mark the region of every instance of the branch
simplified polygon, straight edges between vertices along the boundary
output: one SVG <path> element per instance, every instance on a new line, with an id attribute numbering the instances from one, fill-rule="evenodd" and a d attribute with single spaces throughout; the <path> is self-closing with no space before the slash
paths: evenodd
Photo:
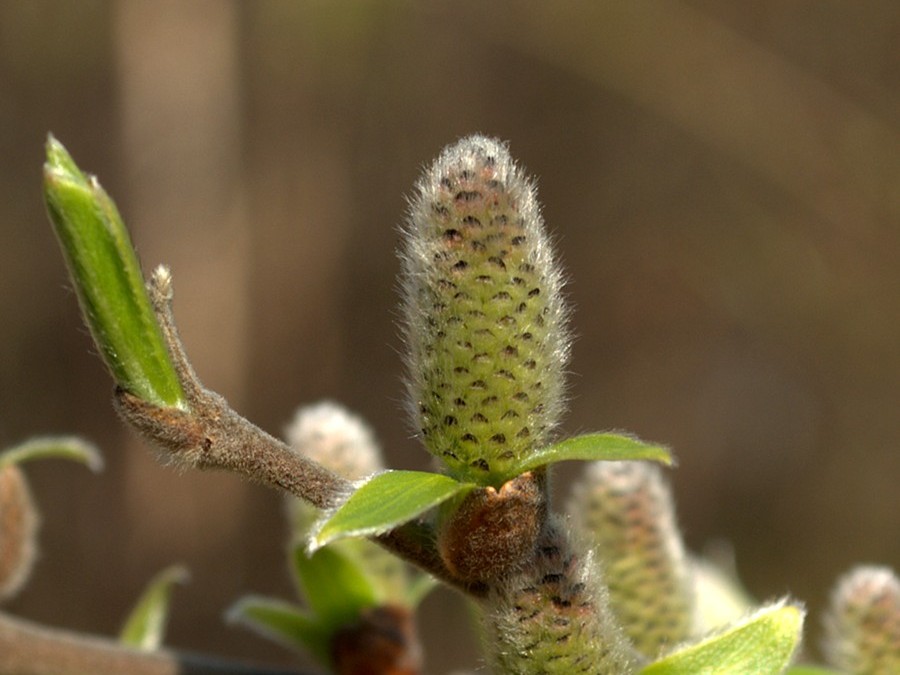
<path id="1" fill-rule="evenodd" d="M 326 469 L 316 462 L 300 454 L 237 414 L 222 397 L 202 386 L 185 353 L 171 312 L 172 290 L 171 276 L 167 268 L 160 266 L 152 273 L 148 286 L 149 298 L 185 398 L 185 407 L 161 406 L 143 399 L 120 387 L 116 390 L 114 403 L 120 415 L 146 438 L 156 443 L 176 463 L 194 469 L 221 469 L 237 473 L 268 486 L 282 489 L 320 509 L 333 508 L 353 491 L 352 483 Z M 375 538 L 380 544 L 403 559 L 464 592 L 478 596 L 479 590 L 463 582 L 445 566 L 435 547 L 435 534 L 430 526 L 412 523 Z"/>
<path id="2" fill-rule="evenodd" d="M 303 675 L 302 671 L 269 668 L 215 659 L 194 653 L 166 650 L 145 652 L 123 647 L 113 640 L 56 629 L 47 628 L 0 613 L 0 673 L 20 675 L 119 675 L 125 673 L 132 675 Z"/>

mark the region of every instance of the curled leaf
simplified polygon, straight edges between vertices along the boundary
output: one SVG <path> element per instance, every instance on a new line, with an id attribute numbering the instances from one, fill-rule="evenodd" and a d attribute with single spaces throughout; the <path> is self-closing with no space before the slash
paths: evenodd
<path id="1" fill-rule="evenodd" d="M 39 459 L 52 458 L 66 459 L 82 463 L 95 472 L 102 470 L 103 466 L 103 458 L 96 446 L 77 437 L 71 436 L 62 436 L 58 437 L 35 437 L 0 453 L 0 468 L 6 466 Z"/>
<path id="2" fill-rule="evenodd" d="M 165 345 L 147 293 L 141 269 L 127 230 L 114 203 L 95 178 L 82 172 L 63 146 L 51 134 L 46 145 L 47 158 L 44 167 L 44 194 L 46 206 L 76 289 L 83 315 L 103 359 L 118 385 L 147 402 L 162 406 L 184 406 L 184 394 Z"/>

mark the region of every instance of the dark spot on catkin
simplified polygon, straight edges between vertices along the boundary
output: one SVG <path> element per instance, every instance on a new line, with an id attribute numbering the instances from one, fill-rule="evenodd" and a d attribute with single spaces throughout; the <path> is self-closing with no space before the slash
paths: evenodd
<path id="1" fill-rule="evenodd" d="M 458 192 L 455 196 L 456 201 L 467 202 L 472 202 L 478 200 L 482 198 L 482 194 L 477 191 L 467 191 L 463 190 Z"/>

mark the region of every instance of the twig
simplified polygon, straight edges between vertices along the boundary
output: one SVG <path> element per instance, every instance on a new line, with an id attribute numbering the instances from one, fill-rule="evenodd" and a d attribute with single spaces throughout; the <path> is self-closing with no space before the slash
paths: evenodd
<path id="1" fill-rule="evenodd" d="M 158 675 L 304 675 L 301 671 L 271 668 L 216 659 L 193 653 L 168 650 L 144 652 L 124 647 L 112 640 L 44 627 L 0 613 L 0 673 L 14 675 Z"/>
<path id="2" fill-rule="evenodd" d="M 172 290 L 171 276 L 167 268 L 159 266 L 152 275 L 148 287 L 150 299 L 173 363 L 185 393 L 186 409 L 152 404 L 120 388 L 116 391 L 114 403 L 121 416 L 144 436 L 163 448 L 174 462 L 191 468 L 228 470 L 267 485 L 285 490 L 320 509 L 334 508 L 353 490 L 352 484 L 263 431 L 236 413 L 221 396 L 203 387 L 189 362 L 179 337 L 171 310 Z M 435 547 L 435 536 L 431 527 L 423 524 L 409 524 L 377 538 L 378 542 L 405 560 L 464 592 L 477 595 L 479 591 L 462 582 L 444 565 Z"/>

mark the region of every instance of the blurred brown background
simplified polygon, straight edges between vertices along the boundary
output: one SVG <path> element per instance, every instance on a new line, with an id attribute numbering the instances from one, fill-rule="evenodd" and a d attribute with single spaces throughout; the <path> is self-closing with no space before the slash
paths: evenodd
<path id="1" fill-rule="evenodd" d="M 108 463 L 103 475 L 51 461 L 27 467 L 44 517 L 41 560 L 28 587 L 7 609 L 26 618 L 111 635 L 146 580 L 163 566 L 181 561 L 193 571 L 192 583 L 176 592 L 169 644 L 288 664 L 288 653 L 220 621 L 228 604 L 249 591 L 292 597 L 284 566 L 280 499 L 268 491 L 226 475 L 176 474 L 125 431 L 109 405 L 111 382 L 91 349 L 40 199 L 41 144 L 50 129 L 118 200 L 146 267 L 167 261 L 176 276 L 176 315 L 200 376 L 262 427 L 278 433 L 299 403 L 334 397 L 370 419 L 395 467 L 428 467 L 403 418 L 400 346 L 395 318 L 398 228 L 417 172 L 447 143 L 475 130 L 508 139 L 515 156 L 538 178 L 545 214 L 568 270 L 576 333 L 568 432 L 620 427 L 673 446 L 681 462 L 673 478 L 686 539 L 695 550 L 720 537 L 733 543 L 743 580 L 760 599 L 790 592 L 808 602 L 812 645 L 829 585 L 856 560 L 900 566 L 900 5 L 894 0 L 846 2 L 668 0 L 611 3 L 96 1 L 0 1 L 0 443 L 9 444 L 36 433 L 79 433 L 101 445 Z M 431 673 L 478 664 L 463 605 L 452 593 L 440 591 L 425 602 L 423 620 Z"/>

